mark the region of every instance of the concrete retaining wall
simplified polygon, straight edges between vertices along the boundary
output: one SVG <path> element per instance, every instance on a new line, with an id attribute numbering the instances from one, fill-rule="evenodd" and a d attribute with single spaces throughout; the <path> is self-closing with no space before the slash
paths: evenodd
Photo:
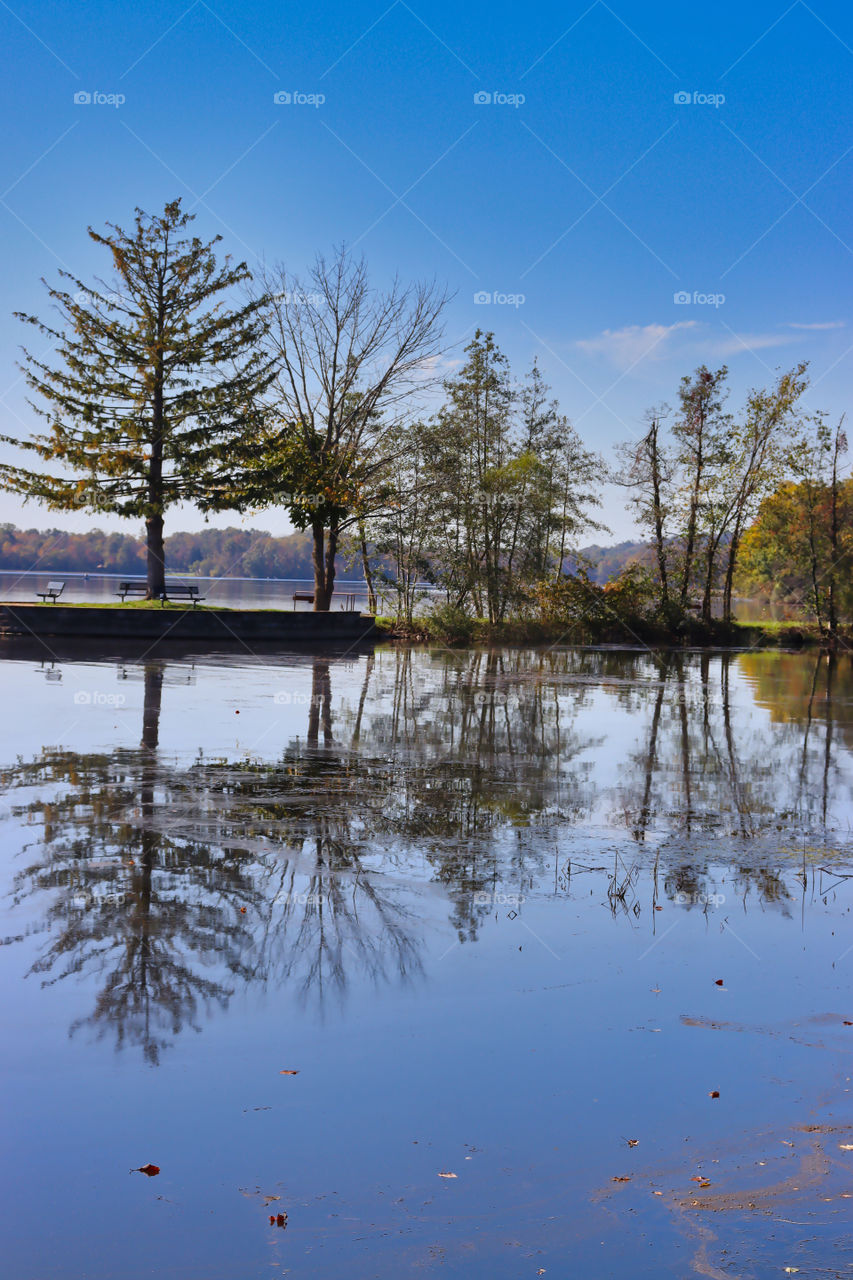
<path id="1" fill-rule="evenodd" d="M 0 604 L 0 633 L 8 635 L 158 639 L 286 642 L 317 641 L 331 643 L 374 639 L 376 634 L 373 617 L 342 611 L 323 613 L 271 610 L 158 609 L 75 607 L 47 604 L 10 604 Z"/>

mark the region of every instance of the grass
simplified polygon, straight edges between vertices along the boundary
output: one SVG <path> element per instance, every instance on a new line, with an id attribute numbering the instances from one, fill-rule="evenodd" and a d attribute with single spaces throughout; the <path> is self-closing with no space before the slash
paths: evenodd
<path id="1" fill-rule="evenodd" d="M 219 611 L 232 611 L 225 606 L 197 604 L 193 606 L 191 601 L 167 601 L 164 605 L 158 600 L 141 600 L 106 602 L 86 602 L 65 600 L 61 598 L 56 603 L 59 607 L 79 609 L 126 610 L 140 610 L 153 609 L 167 611 L 194 609 L 199 612 L 210 608 Z M 22 605 L 49 608 L 57 607 L 52 603 L 37 601 L 32 602 L 8 601 L 4 603 L 17 608 Z"/>

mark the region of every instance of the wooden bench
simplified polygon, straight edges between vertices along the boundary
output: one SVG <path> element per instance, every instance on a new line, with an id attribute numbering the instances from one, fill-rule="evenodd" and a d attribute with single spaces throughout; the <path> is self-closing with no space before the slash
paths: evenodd
<path id="1" fill-rule="evenodd" d="M 297 602 L 305 602 L 313 605 L 314 603 L 315 597 L 313 593 L 303 592 L 297 592 L 299 591 L 293 593 L 292 597 L 294 610 L 295 610 Z"/>
<path id="2" fill-rule="evenodd" d="M 55 603 L 63 591 L 66 584 L 64 581 L 49 581 L 45 591 L 41 592 L 36 592 L 37 596 L 44 602 L 51 601 Z"/>
<path id="3" fill-rule="evenodd" d="M 164 591 L 160 596 L 161 607 L 169 600 L 181 600 L 192 601 L 193 607 L 204 598 L 200 596 L 200 588 L 196 586 L 174 583 L 167 583 Z M 147 596 L 147 583 L 143 581 L 120 581 L 118 593 L 123 602 L 128 596 L 135 596 L 143 598 Z"/>

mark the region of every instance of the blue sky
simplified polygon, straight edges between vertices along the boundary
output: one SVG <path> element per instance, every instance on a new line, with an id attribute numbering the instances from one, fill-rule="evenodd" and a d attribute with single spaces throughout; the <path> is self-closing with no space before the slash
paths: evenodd
<path id="1" fill-rule="evenodd" d="M 5 303 L 0 319 L 0 406 L 3 433 L 24 434 L 36 425 L 15 366 L 23 334 L 12 310 L 47 312 L 40 276 L 53 280 L 61 264 L 86 280 L 105 266 L 85 227 L 131 223 L 135 205 L 155 212 L 178 194 L 196 214 L 199 235 L 223 234 L 223 249 L 253 265 L 262 256 L 301 272 L 316 253 L 345 240 L 366 255 L 374 279 L 437 277 L 456 294 L 448 314 L 448 339 L 464 343 L 476 327 L 491 328 L 520 374 L 535 358 L 587 443 L 605 452 L 641 429 L 645 407 L 674 398 L 679 378 L 701 362 L 730 364 L 733 402 L 801 358 L 811 361 L 810 408 L 844 412 L 853 360 L 851 186 L 853 167 L 853 9 L 842 3 L 724 2 L 702 9 L 674 3 L 450 4 L 427 0 L 284 7 L 258 1 L 54 4 L 0 0 L 0 32 L 9 67 L 0 88 L 7 125 L 0 180 Z M 93 517 L 58 515 L 0 494 L 0 520 L 83 529 Z M 609 490 L 604 516 L 614 540 L 633 532 L 620 495 Z M 283 514 L 265 513 L 251 522 L 280 533 L 289 528 Z M 172 530 L 202 523 L 188 510 L 169 517 Z"/>

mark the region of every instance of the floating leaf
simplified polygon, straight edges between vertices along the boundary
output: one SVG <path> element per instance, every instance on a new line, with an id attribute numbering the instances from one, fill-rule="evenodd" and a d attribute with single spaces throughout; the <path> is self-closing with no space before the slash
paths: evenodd
<path id="1" fill-rule="evenodd" d="M 631 1181 L 630 1176 L 613 1176 L 611 1180 L 618 1183 L 627 1183 Z"/>
<path id="2" fill-rule="evenodd" d="M 443 1178 L 450 1179 L 454 1179 L 458 1177 L 455 1173 L 447 1171 L 438 1172 L 438 1176 Z"/>
<path id="3" fill-rule="evenodd" d="M 280 1213 L 276 1215 L 269 1214 L 269 1223 L 272 1227 L 274 1225 L 282 1229 L 286 1228 L 287 1222 L 287 1213 Z"/>
<path id="4" fill-rule="evenodd" d="M 299 1075 L 299 1070 L 283 1070 L 279 1072 L 281 1075 L 294 1076 Z"/>
<path id="5" fill-rule="evenodd" d="M 843 1144 L 839 1144 L 839 1149 L 846 1151 L 853 1151 L 853 1144 L 847 1144 L 841 1143 Z"/>
<path id="6" fill-rule="evenodd" d="M 719 979 L 715 980 L 715 985 L 719 986 L 723 986 L 724 984 L 724 980 L 722 979 Z"/>
<path id="7" fill-rule="evenodd" d="M 720 1094 L 718 1090 L 711 1090 L 708 1095 L 711 1098 L 719 1098 Z"/>
<path id="8" fill-rule="evenodd" d="M 151 1177 L 159 1175 L 161 1170 L 159 1166 L 150 1163 L 133 1170 L 144 1174 L 149 1177 Z"/>
<path id="9" fill-rule="evenodd" d="M 627 1145 L 630 1147 L 635 1147 L 639 1145 L 639 1140 L 635 1139 L 626 1139 Z"/>

